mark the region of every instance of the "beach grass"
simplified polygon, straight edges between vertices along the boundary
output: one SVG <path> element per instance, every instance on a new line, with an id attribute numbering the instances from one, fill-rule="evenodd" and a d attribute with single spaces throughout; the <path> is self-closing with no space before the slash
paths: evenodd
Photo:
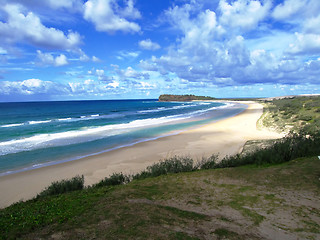
<path id="1" fill-rule="evenodd" d="M 271 231 L 280 227 L 289 234 L 317 239 L 320 229 L 320 208 L 317 204 L 320 192 L 320 165 L 317 156 L 297 159 L 281 164 L 265 166 L 248 165 L 235 168 L 213 169 L 175 174 L 170 174 L 139 180 L 134 180 L 129 183 L 116 186 L 108 186 L 94 187 L 52 196 L 46 196 L 28 201 L 15 204 L 0 211 L 1 239 L 23 239 L 46 238 L 71 239 L 104 239 L 148 239 L 151 235 L 153 239 L 197 239 L 230 237 L 230 239 L 262 239 L 256 229 L 265 228 Z M 276 218 L 278 214 L 282 214 L 282 218 Z"/>

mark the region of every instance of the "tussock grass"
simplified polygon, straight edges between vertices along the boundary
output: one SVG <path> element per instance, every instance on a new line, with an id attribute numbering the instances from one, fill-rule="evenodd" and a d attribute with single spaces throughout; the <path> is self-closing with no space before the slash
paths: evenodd
<path id="1" fill-rule="evenodd" d="M 83 175 L 81 176 L 76 176 L 71 179 L 67 179 L 59 181 L 54 182 L 44 190 L 36 196 L 39 198 L 47 196 L 62 194 L 68 192 L 79 190 L 82 190 L 84 187 L 84 177 Z"/>

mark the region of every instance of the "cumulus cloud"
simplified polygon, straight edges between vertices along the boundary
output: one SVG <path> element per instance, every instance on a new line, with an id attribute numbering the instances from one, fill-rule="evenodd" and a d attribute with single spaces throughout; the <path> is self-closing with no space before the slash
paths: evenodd
<path id="1" fill-rule="evenodd" d="M 61 84 L 56 83 L 49 81 L 43 81 L 39 79 L 28 79 L 26 80 L 9 82 L 11 81 L 0 81 L 0 101 L 10 101 L 15 100 L 13 101 L 22 100 L 24 101 L 29 100 L 50 100 L 52 96 L 69 94 L 70 90 L 69 88 Z"/>
<path id="2" fill-rule="evenodd" d="M 120 60 L 127 59 L 133 59 L 137 58 L 140 54 L 140 52 L 138 51 L 120 51 L 118 54 L 117 58 Z"/>
<path id="3" fill-rule="evenodd" d="M 303 34 L 295 32 L 296 39 L 295 43 L 290 44 L 288 52 L 294 54 L 307 54 L 316 55 L 320 54 L 320 35 L 318 34 Z"/>
<path id="4" fill-rule="evenodd" d="M 140 82 L 139 82 L 134 85 L 136 89 L 143 90 L 151 90 L 157 88 L 157 85 L 153 83 L 150 83 L 142 81 Z"/>
<path id="5" fill-rule="evenodd" d="M 141 28 L 137 23 L 127 20 L 130 19 L 137 19 L 141 17 L 139 12 L 133 5 L 133 0 L 124 0 L 125 7 L 120 7 L 117 0 L 88 0 L 84 5 L 84 18 L 88 21 L 92 22 L 95 26 L 97 31 L 112 33 L 118 31 L 126 32 L 131 33 L 139 32 Z"/>
<path id="6" fill-rule="evenodd" d="M 227 86 L 234 86 L 271 83 L 296 84 L 303 79 L 310 82 L 315 82 L 315 75 L 310 66 L 314 69 L 315 63 L 307 65 L 300 56 L 304 54 L 311 54 L 315 56 L 320 53 L 317 23 L 319 15 L 312 15 L 303 21 L 290 24 L 303 32 L 294 34 L 280 28 L 276 30 L 269 28 L 268 24 L 272 11 L 272 1 L 244 0 L 229 1 L 220 0 L 219 6 L 215 11 L 205 8 L 195 1 L 168 9 L 165 13 L 167 20 L 173 28 L 178 29 L 182 35 L 177 36 L 176 43 L 169 47 L 167 53 L 161 56 L 140 61 L 140 67 L 145 70 L 159 72 L 165 79 L 169 76 L 177 76 L 180 80 L 179 87 Z M 308 10 L 313 2 L 315 8 L 320 4 L 312 0 L 306 0 Z M 251 30 L 255 37 L 250 39 Z M 311 74 L 306 77 L 307 71 Z"/>
<path id="7" fill-rule="evenodd" d="M 50 53 L 43 53 L 39 50 L 37 50 L 37 54 L 38 64 L 41 65 L 48 65 L 59 66 L 63 66 L 69 64 L 69 63 L 66 56 L 63 54 L 61 54 L 55 57 Z"/>
<path id="8" fill-rule="evenodd" d="M 260 21 L 264 19 L 268 14 L 271 7 L 271 1 L 264 1 L 264 4 L 257 0 L 238 0 L 233 2 L 229 4 L 226 0 L 221 0 L 219 4 L 219 8 L 221 12 L 220 23 L 224 26 L 232 27 L 233 28 L 237 28 L 252 29 L 256 27 Z"/>
<path id="9" fill-rule="evenodd" d="M 95 62 L 100 62 L 101 61 L 98 57 L 94 56 L 92 56 L 92 61 Z"/>
<path id="10" fill-rule="evenodd" d="M 141 48 L 147 50 L 156 50 L 160 48 L 160 45 L 157 43 L 153 42 L 149 39 L 145 39 L 147 40 L 143 40 L 139 42 L 140 49 Z"/>
<path id="11" fill-rule="evenodd" d="M 283 3 L 279 3 L 274 9 L 272 13 L 272 17 L 276 19 L 281 21 L 290 22 L 303 23 L 306 18 L 315 17 L 319 15 L 320 7 L 320 1 L 316 0 L 284 0 Z"/>
<path id="12" fill-rule="evenodd" d="M 92 79 L 88 79 L 82 82 L 69 82 L 68 85 L 69 86 L 71 90 L 70 95 L 76 95 L 74 96 L 80 95 L 89 96 L 106 95 L 109 91 L 119 87 L 119 83 L 115 81 L 114 81 L 110 83 L 106 84 L 99 82 L 96 81 Z"/>
<path id="13" fill-rule="evenodd" d="M 78 48 L 81 43 L 81 38 L 79 34 L 75 32 L 69 31 L 66 35 L 60 30 L 53 28 L 49 28 L 43 25 L 39 17 L 33 13 L 29 12 L 25 14 L 23 12 L 23 7 L 20 5 L 7 4 L 1 8 L 6 12 L 7 16 L 6 22 L 0 22 L 0 33 L 2 37 L 2 41 L 9 43 L 15 43 L 26 42 L 30 44 L 35 46 L 42 47 L 50 49 L 69 50 L 73 50 Z"/>
<path id="14" fill-rule="evenodd" d="M 82 2 L 78 0 L 44 0 L 40 1 L 36 0 L 3 0 L 4 2 L 9 3 L 18 3 L 29 7 L 30 8 L 48 7 L 54 9 L 58 9 L 63 8 L 73 10 L 75 9 L 80 10 L 82 5 Z"/>
<path id="15" fill-rule="evenodd" d="M 149 75 L 147 72 L 143 71 L 138 71 L 132 68 L 133 67 L 128 67 L 125 69 L 120 69 L 118 65 L 112 65 L 114 69 L 115 77 L 116 77 L 121 80 L 138 80 L 145 79 L 145 80 L 149 79 Z"/>
<path id="16" fill-rule="evenodd" d="M 111 82 L 107 84 L 96 81 L 91 79 L 87 79 L 83 81 L 71 82 L 64 84 L 54 82 L 50 81 L 45 81 L 38 79 L 28 79 L 21 81 L 0 81 L 0 101 L 35 100 L 49 100 L 64 96 L 65 97 L 76 97 L 83 96 L 87 97 L 101 95 L 105 95 L 109 93 L 114 90 L 119 88 L 119 82 L 115 81 Z"/>
<path id="17" fill-rule="evenodd" d="M 272 15 L 275 19 L 282 20 L 287 19 L 296 13 L 305 5 L 307 1 L 305 0 L 286 0 L 283 2 L 276 6 L 272 14 Z"/>

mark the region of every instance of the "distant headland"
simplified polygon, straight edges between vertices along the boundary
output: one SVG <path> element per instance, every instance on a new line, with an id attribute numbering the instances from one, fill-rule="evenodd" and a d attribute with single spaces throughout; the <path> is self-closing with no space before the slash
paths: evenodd
<path id="1" fill-rule="evenodd" d="M 164 94 L 159 96 L 159 101 L 161 102 L 178 101 L 185 101 L 202 100 L 214 100 L 215 98 L 207 96 L 203 96 L 187 95 L 178 95 Z"/>

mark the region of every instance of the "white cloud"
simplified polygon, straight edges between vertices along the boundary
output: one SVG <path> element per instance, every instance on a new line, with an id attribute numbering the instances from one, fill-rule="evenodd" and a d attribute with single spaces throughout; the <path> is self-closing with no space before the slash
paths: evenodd
<path id="1" fill-rule="evenodd" d="M 48 94 L 52 95 L 57 94 L 64 94 L 68 93 L 69 89 L 64 86 L 50 81 L 43 81 L 39 79 L 26 79 L 28 80 L 19 81 L 15 81 L 11 82 L 7 81 L 0 81 L 0 97 L 3 98 L 4 96 L 8 96 L 12 95 L 16 96 L 21 95 L 35 95 Z"/>
<path id="2" fill-rule="evenodd" d="M 115 81 L 112 82 L 107 85 L 110 86 L 114 88 L 120 87 L 119 86 L 119 82 Z"/>
<path id="3" fill-rule="evenodd" d="M 70 94 L 75 96 L 80 95 L 85 95 L 86 97 L 90 96 L 105 95 L 108 93 L 108 90 L 117 88 L 119 85 L 118 83 L 114 81 L 114 82 L 107 84 L 99 82 L 96 81 L 91 79 L 88 79 L 82 82 L 69 82 L 68 85 L 69 86 L 71 90 Z"/>
<path id="4" fill-rule="evenodd" d="M 219 20 L 222 25 L 233 28 L 237 28 L 252 29 L 256 27 L 260 21 L 264 19 L 268 14 L 271 7 L 271 1 L 268 0 L 262 5 L 260 1 L 254 0 L 239 0 L 235 1 L 230 4 L 225 0 L 221 0 L 219 4 L 219 8 L 222 14 Z"/>
<path id="5" fill-rule="evenodd" d="M 305 20 L 303 23 L 303 31 L 307 33 L 315 33 L 320 34 L 320 14 L 316 17 L 310 18 Z"/>
<path id="6" fill-rule="evenodd" d="M 83 81 L 77 82 L 71 82 L 64 84 L 57 83 L 50 81 L 43 81 L 39 79 L 28 79 L 21 81 L 0 81 L 0 101 L 35 100 L 43 100 L 56 99 L 57 97 L 61 98 L 62 96 L 67 97 L 73 96 L 74 97 L 84 96 L 88 98 L 95 96 L 102 96 L 107 94 L 119 87 L 119 83 L 115 81 L 111 83 L 107 84 L 95 81 L 91 79 L 87 79 Z"/>
<path id="7" fill-rule="evenodd" d="M 116 57 L 120 60 L 123 60 L 124 58 L 128 59 L 132 59 L 137 58 L 140 54 L 140 52 L 138 51 L 120 51 L 118 56 Z"/>
<path id="8" fill-rule="evenodd" d="M 65 55 L 61 54 L 55 58 L 55 64 L 56 66 L 60 66 L 67 65 L 68 63 L 67 57 Z"/>
<path id="9" fill-rule="evenodd" d="M 136 89 L 145 90 L 149 90 L 154 89 L 158 86 L 157 85 L 153 83 L 150 83 L 142 81 L 140 82 L 136 84 L 135 83 L 135 87 Z"/>
<path id="10" fill-rule="evenodd" d="M 38 7 L 49 7 L 53 9 L 65 8 L 68 9 L 73 10 L 75 9 L 80 10 L 82 5 L 82 1 L 76 0 L 40 0 L 42 1 L 36 0 L 3 0 L 4 2 L 9 3 L 18 3 L 27 6 L 31 8 Z"/>
<path id="11" fill-rule="evenodd" d="M 79 6 L 80 3 L 81 5 L 81 1 L 75 0 L 48 0 L 43 2 L 47 2 L 49 5 L 50 6 L 54 9 L 62 8 L 66 8 L 71 9 Z"/>
<path id="12" fill-rule="evenodd" d="M 296 41 L 289 46 L 288 52 L 292 54 L 307 54 L 316 55 L 320 54 L 320 35 L 318 34 L 307 34 L 295 33 L 296 39 Z"/>
<path id="13" fill-rule="evenodd" d="M 128 67 L 125 69 L 120 69 L 119 66 L 115 65 L 113 65 L 114 69 L 114 71 L 116 74 L 117 78 L 118 78 L 121 80 L 126 80 L 130 79 L 134 80 L 145 79 L 149 79 L 149 74 L 145 71 L 138 71 L 132 68 L 133 67 Z"/>
<path id="14" fill-rule="evenodd" d="M 92 56 L 92 61 L 95 62 L 100 62 L 101 61 L 98 57 L 94 56 Z"/>
<path id="15" fill-rule="evenodd" d="M 141 48 L 147 50 L 156 50 L 160 48 L 160 45 L 157 43 L 153 42 L 149 39 L 145 39 L 147 40 L 143 40 L 139 42 L 140 49 Z"/>
<path id="16" fill-rule="evenodd" d="M 52 49 L 69 50 L 73 50 L 78 49 L 78 47 L 81 43 L 81 38 L 79 34 L 75 32 L 69 31 L 66 35 L 60 30 L 53 28 L 49 28 L 43 25 L 39 17 L 33 13 L 29 12 L 25 14 L 23 12 L 23 7 L 20 5 L 7 4 L 1 7 L 8 15 L 6 22 L 0 22 L 0 33 L 3 41 L 9 44 L 12 43 L 22 42 L 24 43 L 26 42 L 30 44 L 38 47 L 42 47 Z"/>
<path id="17" fill-rule="evenodd" d="M 215 12 L 209 9 L 200 9 L 196 2 L 170 8 L 165 14 L 173 28 L 180 30 L 181 35 L 176 38 L 176 42 L 169 47 L 166 54 L 146 60 L 140 60 L 140 67 L 145 70 L 159 72 L 165 79 L 169 76 L 177 77 L 184 82 L 183 86 L 179 82 L 180 87 L 222 86 L 234 86 L 274 82 L 288 84 L 295 84 L 304 79 L 309 82 L 315 82 L 315 62 L 309 68 L 297 54 L 319 54 L 319 37 L 315 34 L 296 34 L 297 39 L 294 43 L 295 37 L 290 33 L 279 30 L 268 29 L 268 24 L 271 8 L 271 1 L 243 0 L 238 0 L 231 3 L 221 0 L 219 6 L 219 11 Z M 250 37 L 250 31 L 254 31 L 254 38 L 246 40 L 244 36 Z M 284 50 L 288 47 L 291 41 L 290 56 Z M 306 76 L 306 69 L 312 74 Z M 313 22 L 309 25 L 316 26 Z"/>
<path id="18" fill-rule="evenodd" d="M 88 21 L 90 21 L 95 24 L 96 30 L 104 32 L 112 33 L 118 31 L 133 33 L 140 31 L 140 27 L 137 23 L 129 21 L 128 18 L 135 19 L 140 18 L 140 12 L 134 8 L 132 0 L 125 1 L 126 7 L 122 8 L 119 6 L 116 0 L 88 0 L 84 5 L 84 18 Z"/>
<path id="19" fill-rule="evenodd" d="M 37 57 L 39 61 L 38 60 L 38 64 L 42 65 L 46 65 L 63 66 L 69 64 L 69 63 L 66 56 L 64 54 L 60 54 L 60 55 L 55 57 L 50 53 L 43 53 L 39 50 L 37 50 Z"/>
<path id="20" fill-rule="evenodd" d="M 305 5 L 307 1 L 305 0 L 286 0 L 283 2 L 276 6 L 272 14 L 272 15 L 275 19 L 282 20 L 287 19 L 296 13 Z"/>

